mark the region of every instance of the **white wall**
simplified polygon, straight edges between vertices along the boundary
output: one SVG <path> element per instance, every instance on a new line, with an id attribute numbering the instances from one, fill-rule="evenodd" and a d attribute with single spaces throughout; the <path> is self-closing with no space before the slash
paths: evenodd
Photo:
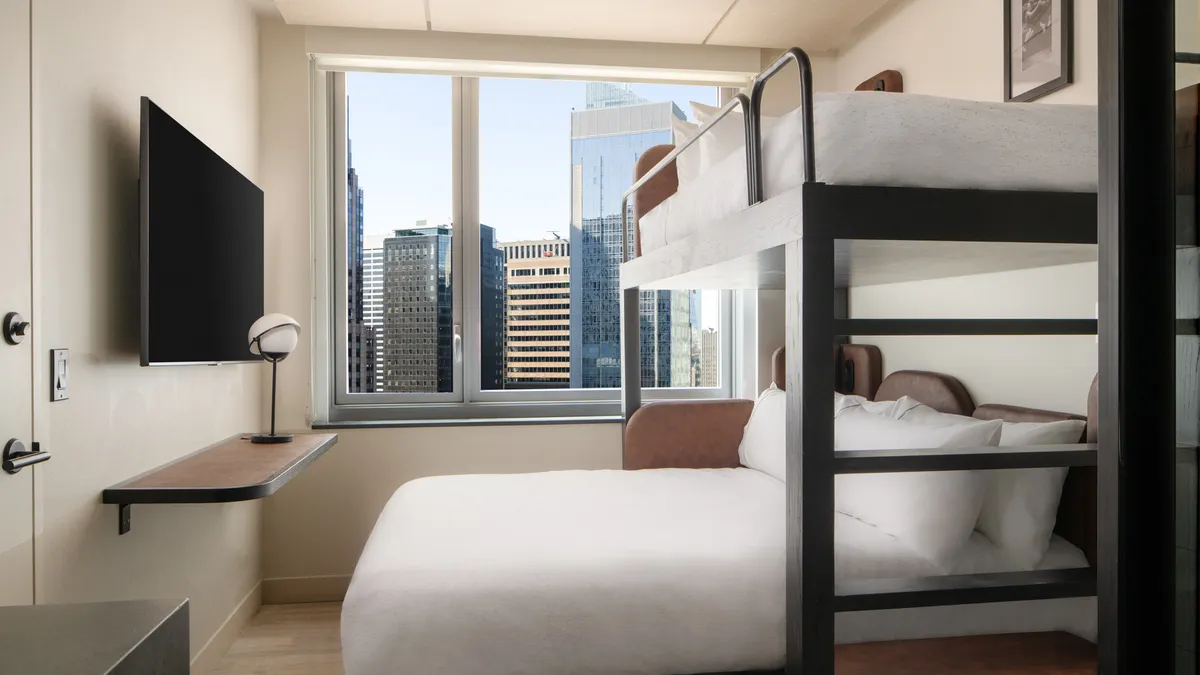
<path id="1" fill-rule="evenodd" d="M 336 598 L 354 567 L 365 540 L 387 498 L 404 482 L 421 476 L 466 473 L 527 472 L 572 468 L 619 468 L 621 464 L 621 424 L 599 425 L 498 426 L 439 428 L 409 428 L 339 431 L 340 443 L 285 488 L 264 502 L 264 587 L 268 601 Z M 291 314 L 309 331 L 313 324 L 313 278 L 310 236 L 309 117 L 309 78 L 305 28 L 264 20 L 261 33 L 262 186 L 266 192 L 267 308 Z M 312 354 L 309 340 L 302 340 L 300 349 L 280 365 L 280 422 L 283 428 L 306 429 L 311 411 Z"/>
<path id="2" fill-rule="evenodd" d="M 849 91 L 866 78 L 882 70 L 897 69 L 904 75 L 906 92 L 937 95 L 984 101 L 1002 101 L 1004 97 L 1003 80 L 1003 3 L 998 0 L 903 0 L 876 19 L 855 43 L 841 50 L 837 65 L 839 89 Z M 1039 100 L 1043 102 L 1096 104 L 1097 88 L 1097 0 L 1075 0 L 1075 84 Z"/>
<path id="3" fill-rule="evenodd" d="M 1087 393 L 1097 369 L 1097 348 L 1095 336 L 931 337 L 862 337 L 854 341 L 875 344 L 882 349 L 886 372 L 905 369 L 930 370 L 956 375 L 967 387 L 977 403 L 1003 403 L 1085 414 Z M 857 318 L 1084 318 L 1094 315 L 1098 294 L 1095 263 L 856 288 L 850 291 L 851 314 Z"/>
<path id="4" fill-rule="evenodd" d="M 621 424 L 567 425 L 341 430 L 339 444 L 289 485 L 265 502 L 263 551 L 266 603 L 329 598 L 327 589 L 343 591 L 380 511 L 397 488 L 407 481 L 426 476 L 463 474 L 536 472 L 563 469 L 619 469 L 621 465 Z"/>
<path id="5" fill-rule="evenodd" d="M 1003 101 L 1003 4 L 997 0 L 903 0 L 866 26 L 856 42 L 840 51 L 837 62 L 838 89 L 847 91 L 880 70 L 895 69 L 903 73 L 906 92 L 988 101 Z M 883 350 L 885 373 L 901 369 L 939 370 L 959 377 L 979 402 L 1003 403 L 1085 413 L 1087 391 L 1098 367 L 1095 337 L 1072 337 L 968 338 L 868 338 L 857 341 L 874 343 Z M 851 315 L 858 317 L 971 317 L 1094 318 L 1097 295 L 1097 266 L 1092 264 L 854 289 L 850 295 Z M 1097 0 L 1075 0 L 1075 83 L 1040 100 L 1042 103 L 1097 103 Z"/>
<path id="6" fill-rule="evenodd" d="M 36 518 L 36 593 L 39 604 L 134 598 L 191 598 L 191 652 L 196 656 L 245 598 L 252 606 L 260 576 L 261 509 L 258 504 L 133 507 L 132 532 L 118 537 L 116 507 L 99 503 L 102 489 L 238 432 L 256 429 L 261 421 L 261 368 L 254 366 L 143 368 L 139 367 L 138 189 L 139 97 L 146 94 L 251 179 L 258 175 L 258 61 L 256 20 L 242 0 L 38 0 L 33 17 L 35 305 L 35 349 L 44 356 L 52 348 L 71 349 L 70 400 L 48 403 L 49 358 L 38 358 L 35 432 L 54 459 L 36 470 L 41 509 Z M 209 653 L 225 651 L 219 639 Z"/>
<path id="7" fill-rule="evenodd" d="M 763 91 L 763 111 L 766 116 L 779 116 L 798 107 L 800 102 L 798 79 L 799 73 L 797 66 L 790 64 L 768 81 Z M 836 54 L 810 54 L 814 92 L 839 91 L 838 70 L 838 59 Z M 784 51 L 780 50 L 762 49 L 760 61 L 760 72 L 771 66 Z"/>

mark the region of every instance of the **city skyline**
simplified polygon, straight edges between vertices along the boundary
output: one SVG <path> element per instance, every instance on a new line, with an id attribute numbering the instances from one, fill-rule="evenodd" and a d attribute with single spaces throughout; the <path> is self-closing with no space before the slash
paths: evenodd
<path id="1" fill-rule="evenodd" d="M 360 160 L 360 148 L 387 149 L 388 141 L 372 137 L 356 146 L 353 120 L 363 117 L 361 97 L 354 97 L 355 115 L 347 113 L 349 266 L 350 391 L 431 393 L 455 391 L 453 282 L 460 277 L 479 284 L 479 385 L 484 389 L 529 388 L 604 388 L 621 386 L 618 269 L 621 255 L 620 196 L 633 180 L 633 165 L 645 149 L 674 140 L 673 120 L 688 118 L 678 102 L 646 99 L 629 85 L 599 82 L 555 84 L 583 85 L 584 108 L 571 107 L 563 143 L 569 140 L 566 228 L 525 216 L 552 201 L 535 173 L 556 171 L 517 151 L 499 174 L 522 183 L 509 197 L 520 205 L 525 231 L 492 227 L 483 213 L 479 227 L 479 276 L 455 274 L 454 225 L 449 217 L 386 223 L 394 214 L 377 217 L 376 200 Z M 648 291 L 641 294 L 640 371 L 644 387 L 685 387 L 698 385 L 704 361 L 699 329 L 715 342 L 716 295 L 694 291 Z M 399 160 L 408 169 L 419 166 L 429 186 L 442 182 L 434 160 L 421 154 L 439 146 L 434 134 L 407 134 L 411 152 Z M 405 189 L 384 191 L 379 202 L 395 204 L 397 195 L 425 207 L 439 199 L 436 188 L 418 195 Z M 407 85 L 415 79 L 436 86 L 438 78 L 401 75 Z M 529 189 L 537 194 L 522 200 Z"/>

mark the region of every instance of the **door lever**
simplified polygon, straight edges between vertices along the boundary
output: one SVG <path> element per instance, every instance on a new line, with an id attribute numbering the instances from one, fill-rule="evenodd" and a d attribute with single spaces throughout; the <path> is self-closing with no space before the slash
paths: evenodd
<path id="1" fill-rule="evenodd" d="M 16 346 L 23 342 L 27 334 L 30 325 L 19 313 L 13 312 L 9 312 L 4 318 L 2 325 L 0 325 L 0 331 L 2 331 L 4 340 L 10 345 Z"/>
<path id="2" fill-rule="evenodd" d="M 49 452 L 40 451 L 40 443 L 34 441 L 32 451 L 26 449 L 24 444 L 16 439 L 10 439 L 5 446 L 0 467 L 9 474 L 16 474 L 23 468 L 49 460 L 51 456 Z"/>

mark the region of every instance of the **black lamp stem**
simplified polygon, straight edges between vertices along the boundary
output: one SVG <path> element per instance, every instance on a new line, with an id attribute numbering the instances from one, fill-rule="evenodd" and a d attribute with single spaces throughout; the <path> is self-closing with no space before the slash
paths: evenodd
<path id="1" fill-rule="evenodd" d="M 278 360 L 272 361 L 272 396 L 271 419 L 271 427 L 270 434 L 273 438 L 276 434 L 276 391 L 277 369 Z"/>

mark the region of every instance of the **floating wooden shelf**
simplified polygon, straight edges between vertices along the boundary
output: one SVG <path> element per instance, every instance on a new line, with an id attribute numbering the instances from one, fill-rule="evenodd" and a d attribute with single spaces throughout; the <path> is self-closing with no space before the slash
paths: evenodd
<path id="1" fill-rule="evenodd" d="M 103 490 L 102 503 L 119 505 L 119 534 L 129 532 L 131 504 L 225 503 L 260 499 L 272 494 L 338 442 L 337 434 L 314 434 L 296 434 L 294 442 L 278 444 L 252 444 L 249 433 L 237 435 L 129 480 Z"/>

